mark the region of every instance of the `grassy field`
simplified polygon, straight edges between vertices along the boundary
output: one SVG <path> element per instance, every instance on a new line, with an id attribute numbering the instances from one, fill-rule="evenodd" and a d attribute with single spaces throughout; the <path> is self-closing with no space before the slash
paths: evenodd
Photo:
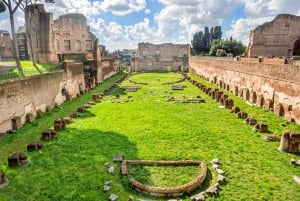
<path id="1" fill-rule="evenodd" d="M 118 77 L 110 79 L 91 92 L 72 101 L 65 103 L 61 110 L 54 111 L 20 129 L 16 134 L 6 136 L 0 140 L 0 168 L 4 170 L 10 180 L 10 184 L 0 190 L 0 200 L 97 200 L 102 201 L 107 200 L 111 193 L 117 194 L 120 201 L 127 201 L 129 195 L 133 195 L 135 199 L 158 200 L 165 200 L 147 196 L 132 190 L 129 186 L 128 181 L 131 177 L 135 177 L 149 185 L 161 186 L 178 185 L 185 183 L 193 179 L 197 174 L 198 169 L 194 167 L 143 167 L 137 166 L 129 168 L 130 176 L 121 178 L 120 173 L 120 164 L 112 162 L 112 157 L 115 153 L 124 155 L 125 159 L 148 160 L 184 160 L 189 159 L 209 161 L 218 157 L 222 163 L 221 167 L 226 173 L 227 184 L 221 186 L 219 198 L 207 198 L 207 200 L 283 200 L 299 200 L 300 195 L 299 186 L 292 179 L 293 174 L 300 176 L 300 169 L 289 164 L 291 157 L 300 160 L 299 156 L 278 151 L 279 142 L 267 142 L 263 140 L 264 134 L 253 132 L 251 126 L 244 125 L 242 120 L 238 118 L 228 110 L 222 109 L 209 97 L 187 81 L 180 83 L 187 86 L 183 91 L 172 91 L 171 86 L 162 84 L 179 80 L 180 76 L 174 73 L 145 73 L 132 75 L 129 79 L 134 82 L 145 83 L 137 92 L 127 92 L 118 88 L 97 104 L 84 113 L 64 130 L 58 132 L 58 138 L 51 141 L 43 141 L 44 147 L 40 152 L 26 152 L 26 143 L 40 139 L 40 134 L 43 129 L 50 127 L 54 119 L 68 115 L 79 106 L 91 100 L 91 93 L 100 92 L 109 87 Z M 235 104 L 258 120 L 268 124 L 273 135 L 280 135 L 283 130 L 293 130 L 300 131 L 300 127 L 292 123 L 287 122 L 274 114 L 261 108 L 251 107 L 238 98 L 234 98 Z M 30 165 L 18 168 L 8 168 L 6 159 L 9 154 L 21 150 L 29 155 Z M 173 96 L 178 98 L 187 97 L 195 97 L 200 95 L 207 103 L 185 104 L 168 102 L 166 97 Z M 204 190 L 216 179 L 214 174 L 209 167 L 207 179 L 197 192 Z M 112 181 L 112 189 L 108 192 L 103 192 L 102 188 L 105 181 Z M 104 165 L 108 161 L 115 169 L 115 174 L 110 175 Z M 122 85 L 134 85 L 131 81 L 125 80 Z M 189 201 L 189 194 L 181 199 Z M 287 127 L 282 127 L 280 123 L 286 123 Z M 192 74 L 193 79 L 201 80 Z M 118 93 L 121 98 L 115 98 Z"/>
<path id="2" fill-rule="evenodd" d="M 58 69 L 58 64 L 37 64 L 37 67 L 34 67 L 32 61 L 21 61 L 21 65 L 23 70 L 22 72 L 19 71 L 14 61 L 0 61 L 0 69 L 2 65 L 3 66 L 8 66 L 12 67 L 8 70 L 0 74 L 0 80 L 3 79 L 8 79 L 13 78 L 20 77 L 24 76 L 25 77 L 37 75 L 45 73 L 49 73 L 53 71 Z"/>

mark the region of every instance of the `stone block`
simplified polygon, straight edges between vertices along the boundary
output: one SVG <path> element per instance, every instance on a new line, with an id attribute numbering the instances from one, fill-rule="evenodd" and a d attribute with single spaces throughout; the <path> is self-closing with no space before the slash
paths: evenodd
<path id="1" fill-rule="evenodd" d="M 36 151 L 42 149 L 43 145 L 42 143 L 38 142 L 32 142 L 28 144 L 27 145 L 27 150 L 30 151 Z"/>
<path id="2" fill-rule="evenodd" d="M 237 113 L 237 117 L 242 119 L 246 119 L 248 116 L 249 115 L 245 112 L 241 111 Z"/>
<path id="3" fill-rule="evenodd" d="M 240 108 L 237 106 L 233 106 L 231 109 L 231 113 L 236 113 L 240 112 Z"/>
<path id="4" fill-rule="evenodd" d="M 256 125 L 257 124 L 257 120 L 255 118 L 251 117 L 247 117 L 244 122 L 246 125 Z"/>
<path id="5" fill-rule="evenodd" d="M 255 124 L 255 126 L 253 127 L 253 131 L 257 132 L 257 131 L 265 133 L 266 132 L 268 132 L 268 125 L 267 125 L 263 123 L 259 123 Z"/>
<path id="6" fill-rule="evenodd" d="M 52 138 L 56 138 L 56 131 L 54 130 L 45 130 L 47 131 L 43 131 L 42 134 L 42 139 L 49 140 L 54 139 Z"/>
<path id="7" fill-rule="evenodd" d="M 58 119 L 54 121 L 54 130 L 58 131 L 59 130 L 67 128 L 66 127 L 66 121 L 65 123 L 64 119 Z"/>
<path id="8" fill-rule="evenodd" d="M 11 155 L 8 158 L 8 166 L 10 167 L 14 167 L 18 166 L 27 165 L 29 163 L 27 155 L 24 153 L 15 153 Z"/>
<path id="9" fill-rule="evenodd" d="M 232 99 L 228 98 L 226 100 L 225 98 L 224 104 L 223 104 L 226 110 L 227 109 L 232 109 L 232 108 L 234 105 L 234 101 Z"/>
<path id="10" fill-rule="evenodd" d="M 256 97 L 256 92 L 255 91 L 251 91 L 250 94 L 250 98 L 249 99 L 250 103 L 255 104 L 256 104 L 257 96 Z"/>
<path id="11" fill-rule="evenodd" d="M 282 133 L 280 145 L 279 149 L 282 151 L 288 152 L 291 153 L 299 153 L 300 138 L 300 134 L 295 132 L 296 131 L 291 131 L 287 130 L 289 131 L 285 131 Z"/>

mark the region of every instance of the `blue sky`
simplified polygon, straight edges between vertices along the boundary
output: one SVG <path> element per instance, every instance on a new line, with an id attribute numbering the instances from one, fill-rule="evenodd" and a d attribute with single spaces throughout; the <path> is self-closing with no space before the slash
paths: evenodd
<path id="1" fill-rule="evenodd" d="M 98 0 L 56 0 L 56 4 L 46 4 L 46 11 L 52 12 L 55 20 L 60 15 L 68 13 L 81 13 L 86 16 L 92 32 L 99 38 L 100 43 L 106 46 L 111 51 L 118 49 L 136 49 L 139 42 L 165 43 L 168 42 L 185 44 L 190 42 L 194 33 L 202 30 L 206 26 L 222 26 L 223 38 L 228 38 L 231 36 L 247 45 L 249 36 L 250 30 L 263 23 L 274 19 L 276 15 L 284 13 L 300 15 L 300 0 Z M 0 29 L 10 30 L 9 22 L 7 13 L 0 14 Z M 16 13 L 16 22 L 17 26 L 24 24 L 24 18 L 22 12 Z"/>

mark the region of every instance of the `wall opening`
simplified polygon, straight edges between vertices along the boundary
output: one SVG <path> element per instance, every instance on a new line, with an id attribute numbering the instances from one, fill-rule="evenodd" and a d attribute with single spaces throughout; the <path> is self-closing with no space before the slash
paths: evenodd
<path id="1" fill-rule="evenodd" d="M 294 44 L 293 52 L 293 56 L 300 56 L 300 39 L 299 39 L 295 41 Z"/>

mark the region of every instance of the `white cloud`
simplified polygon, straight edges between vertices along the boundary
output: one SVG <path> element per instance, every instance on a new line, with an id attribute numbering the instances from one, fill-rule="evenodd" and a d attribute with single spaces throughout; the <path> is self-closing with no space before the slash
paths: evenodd
<path id="1" fill-rule="evenodd" d="M 145 13 L 148 14 L 152 13 L 151 12 L 151 10 L 149 9 L 145 9 Z"/>
<path id="2" fill-rule="evenodd" d="M 104 1 L 100 3 L 100 6 L 103 11 L 107 12 L 111 12 L 115 15 L 120 15 L 120 16 L 129 14 L 130 13 L 139 11 L 145 8 L 146 6 L 146 0 L 104 0 Z"/>
<path id="3" fill-rule="evenodd" d="M 225 36 L 224 34 L 223 38 L 230 38 L 231 36 L 235 39 L 242 42 L 244 45 L 248 45 L 250 33 L 250 30 L 254 29 L 256 27 L 264 22 L 266 22 L 272 20 L 272 18 L 268 17 L 264 17 L 266 18 L 257 18 L 253 19 L 249 18 L 242 18 L 238 20 L 233 22 L 231 25 L 231 29 L 225 32 Z"/>

